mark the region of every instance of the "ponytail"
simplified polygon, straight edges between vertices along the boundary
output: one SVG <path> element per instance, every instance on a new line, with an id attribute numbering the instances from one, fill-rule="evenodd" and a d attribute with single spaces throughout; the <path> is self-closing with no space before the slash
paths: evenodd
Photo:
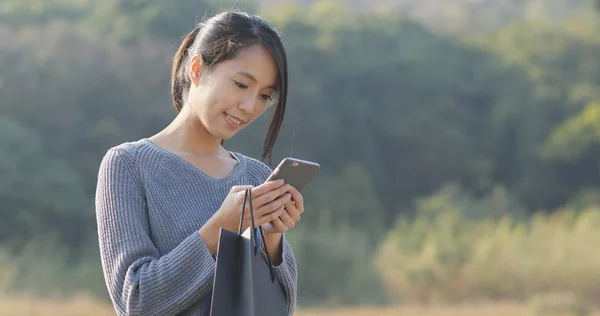
<path id="1" fill-rule="evenodd" d="M 174 107 L 176 108 L 177 112 L 180 112 L 185 102 L 184 98 L 189 88 L 190 83 L 186 71 L 185 65 L 194 42 L 204 24 L 200 23 L 185 37 L 174 57 L 171 75 L 171 93 Z"/>

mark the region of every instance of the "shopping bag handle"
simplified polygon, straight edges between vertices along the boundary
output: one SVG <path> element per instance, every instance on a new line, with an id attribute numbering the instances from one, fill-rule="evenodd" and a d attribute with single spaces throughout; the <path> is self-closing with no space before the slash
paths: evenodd
<path id="1" fill-rule="evenodd" d="M 249 207 L 251 220 L 251 233 L 250 237 L 254 252 L 255 257 L 258 252 L 257 237 L 256 233 L 257 229 L 255 226 L 253 208 L 252 204 L 252 200 L 251 189 L 246 189 L 242 209 L 238 231 L 238 235 L 242 234 L 243 221 L 244 217 L 246 201 L 250 202 L 249 203 Z M 266 241 L 263 232 L 262 227 L 258 227 L 259 232 L 260 230 L 261 237 L 265 251 L 271 277 L 271 282 L 275 282 L 274 269 L 271 261 L 268 254 Z"/>

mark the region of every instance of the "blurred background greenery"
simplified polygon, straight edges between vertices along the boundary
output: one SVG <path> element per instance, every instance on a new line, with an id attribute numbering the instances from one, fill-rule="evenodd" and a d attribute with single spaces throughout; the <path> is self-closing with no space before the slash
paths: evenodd
<path id="1" fill-rule="evenodd" d="M 93 199 L 99 162 L 107 149 L 119 143 L 146 137 L 162 129 L 175 115 L 169 96 L 169 64 L 182 36 L 204 17 L 232 8 L 264 15 L 282 33 L 289 57 L 291 78 L 289 110 L 275 150 L 274 162 L 288 155 L 321 162 L 322 172 L 305 192 L 307 210 L 300 224 L 289 233 L 299 264 L 299 302 L 301 306 L 415 304 L 528 300 L 550 293 L 562 293 L 593 304 L 600 295 L 600 229 L 600 1 L 578 0 L 320 0 L 173 0 L 1 0 L 0 11 L 0 294 L 58 298 L 84 293 L 108 303 L 99 261 Z M 265 116 L 226 144 L 229 148 L 258 158 L 269 119 Z"/>

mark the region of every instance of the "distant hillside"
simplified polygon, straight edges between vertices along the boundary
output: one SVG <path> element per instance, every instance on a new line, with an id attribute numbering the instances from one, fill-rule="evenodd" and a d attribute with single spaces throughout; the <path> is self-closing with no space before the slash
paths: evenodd
<path id="1" fill-rule="evenodd" d="M 493 29 L 511 22 L 526 19 L 548 18 L 559 19 L 575 11 L 586 9 L 591 0 L 332 0 L 358 11 L 373 12 L 395 12 L 419 21 L 427 25 L 451 30 L 460 31 L 486 30 Z M 285 3 L 298 3 L 304 5 L 310 5 L 320 0 L 256 0 L 263 5 L 273 5 Z"/>

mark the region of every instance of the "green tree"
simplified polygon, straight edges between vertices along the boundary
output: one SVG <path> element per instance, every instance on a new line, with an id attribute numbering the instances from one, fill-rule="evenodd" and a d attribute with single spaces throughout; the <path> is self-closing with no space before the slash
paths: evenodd
<path id="1" fill-rule="evenodd" d="M 153 37 L 160 37 L 170 40 L 178 40 L 192 29 L 196 24 L 222 10 L 242 10 L 252 12 L 256 10 L 252 1 L 246 0 L 236 1 L 226 8 L 220 0 L 180 0 L 172 1 L 150 0 L 105 0 L 107 1 L 95 2 L 88 25 L 98 30 L 102 33 L 107 34 L 117 40 L 128 43 L 138 40 L 142 36 L 149 34 Z"/>
<path id="2" fill-rule="evenodd" d="M 72 22 L 80 22 L 86 18 L 90 8 L 91 1 L 87 0 L 34 0 L 30 1 L 10 0 L 3 0 L 0 4 L 0 26 L 21 27 L 28 27 L 34 25 L 43 25 L 58 20 L 66 20 Z"/>
<path id="3" fill-rule="evenodd" d="M 588 151 L 595 148 L 597 149 L 600 142 L 600 102 L 592 102 L 585 106 L 581 112 L 570 118 L 556 128 L 542 147 L 543 153 L 548 158 L 560 160 L 575 161 L 583 156 Z"/>
<path id="4" fill-rule="evenodd" d="M 2 181 L 0 187 L 0 217 L 0 243 L 17 250 L 33 240 L 40 238 L 48 238 L 77 249 L 94 229 L 91 202 L 83 191 L 82 180 L 79 176 L 66 162 L 51 157 L 43 151 L 40 140 L 34 133 L 12 119 L 0 116 L 0 177 Z"/>
<path id="5" fill-rule="evenodd" d="M 320 174 L 307 188 L 305 195 L 311 197 L 306 204 L 302 219 L 298 226 L 288 233 L 289 239 L 295 250 L 299 268 L 299 291 L 303 294 L 300 299 L 300 304 L 370 304 L 381 303 L 385 301 L 381 284 L 371 265 L 371 260 L 375 246 L 385 237 L 385 212 L 373 189 L 371 177 L 359 164 L 349 164 L 343 172 L 331 174 Z"/>
<path id="6" fill-rule="evenodd" d="M 593 10 L 600 13 L 600 0 L 589 0 L 590 6 L 592 9 Z"/>

